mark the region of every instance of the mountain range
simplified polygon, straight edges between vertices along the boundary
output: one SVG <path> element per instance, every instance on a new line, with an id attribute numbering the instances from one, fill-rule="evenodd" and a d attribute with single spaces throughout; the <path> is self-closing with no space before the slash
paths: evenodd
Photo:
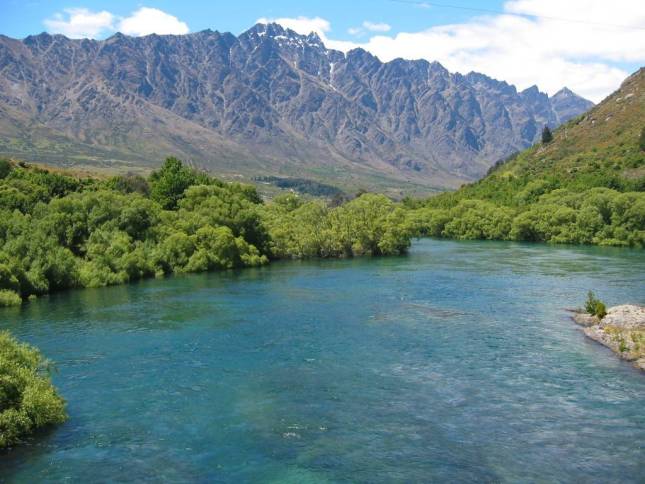
<path id="1" fill-rule="evenodd" d="M 555 127 L 594 106 L 565 87 L 551 98 L 534 86 L 519 92 L 514 86 L 479 73 L 451 73 L 435 61 L 396 59 L 385 63 L 361 48 L 344 53 L 326 48 L 317 34 L 302 35 L 276 24 L 258 24 L 238 36 L 209 30 L 185 35 L 155 35 L 131 37 L 118 33 L 105 40 L 74 39 L 44 33 L 19 40 L 0 35 L 0 154 L 68 166 L 121 171 L 147 170 L 159 164 L 166 156 L 174 155 L 195 166 L 227 176 L 285 175 L 316 179 L 345 187 L 362 186 L 389 191 L 408 189 L 427 191 L 455 187 L 482 176 L 495 162 L 535 143 L 544 125 Z"/>

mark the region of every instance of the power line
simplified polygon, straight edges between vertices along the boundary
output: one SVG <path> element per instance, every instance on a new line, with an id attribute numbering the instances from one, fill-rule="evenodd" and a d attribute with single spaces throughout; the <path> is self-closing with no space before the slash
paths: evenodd
<path id="1" fill-rule="evenodd" d="M 507 15 L 525 18 L 527 17 L 583 24 L 590 25 L 616 28 L 638 30 L 645 30 L 645 27 L 640 27 L 584 21 L 585 20 L 572 19 L 549 16 L 515 13 L 496 10 L 462 6 L 437 3 L 433 2 L 410 0 L 389 0 L 390 2 L 422 6 L 432 6 L 442 8 L 447 8 L 479 12 L 501 15 Z"/>

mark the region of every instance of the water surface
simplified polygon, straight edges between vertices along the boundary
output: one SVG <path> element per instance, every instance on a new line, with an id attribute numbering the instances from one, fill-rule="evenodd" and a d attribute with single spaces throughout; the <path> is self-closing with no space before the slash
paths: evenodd
<path id="1" fill-rule="evenodd" d="M 624 249 L 559 247 L 498 242 L 458 242 L 425 240 L 415 243 L 408 257 L 310 262 L 284 262 L 260 269 L 176 277 L 102 289 L 71 291 L 42 298 L 22 308 L 0 310 L 0 327 L 35 345 L 58 364 L 54 381 L 68 402 L 69 422 L 0 457 L 0 482 L 160 482 L 468 482 L 643 482 L 645 471 L 645 376 L 581 333 L 564 309 L 582 305 L 587 289 L 594 289 L 608 304 L 645 303 L 645 252 Z"/>

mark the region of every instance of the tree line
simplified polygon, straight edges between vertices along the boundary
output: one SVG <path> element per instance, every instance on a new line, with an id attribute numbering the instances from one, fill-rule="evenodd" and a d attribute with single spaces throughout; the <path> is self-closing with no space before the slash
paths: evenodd
<path id="1" fill-rule="evenodd" d="M 24 299 L 71 287 L 98 287 L 169 274 L 258 266 L 283 258 L 374 256 L 405 253 L 412 235 L 401 208 L 383 195 L 365 194 L 340 206 L 332 207 L 321 201 L 305 202 L 291 194 L 279 197 L 270 203 L 264 203 L 253 186 L 226 182 L 189 168 L 175 158 L 168 158 L 161 168 L 146 178 L 136 175 L 117 176 L 106 180 L 79 178 L 36 168 L 18 166 L 5 160 L 0 164 L 0 306 L 18 304 Z"/>
<path id="2" fill-rule="evenodd" d="M 563 189 L 547 190 L 548 182 L 535 180 L 516 192 L 511 202 L 507 204 L 495 199 L 471 198 L 464 196 L 441 196 L 420 205 L 414 202 L 408 202 L 410 206 L 409 218 L 416 234 L 429 236 L 464 240 L 471 239 L 505 240 L 613 246 L 645 247 L 645 192 L 624 192 L 604 187 L 596 187 L 580 192 Z"/>

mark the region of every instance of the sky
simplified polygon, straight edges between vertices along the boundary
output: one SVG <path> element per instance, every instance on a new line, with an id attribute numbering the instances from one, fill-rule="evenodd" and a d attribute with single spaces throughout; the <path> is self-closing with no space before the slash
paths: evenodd
<path id="1" fill-rule="evenodd" d="M 397 58 L 437 60 L 452 72 L 480 72 L 515 85 L 521 90 L 534 85 L 551 95 L 564 86 L 597 103 L 616 89 L 627 76 L 645 64 L 645 0 L 437 0 L 331 0 L 321 1 L 271 0 L 200 1 L 126 0 L 0 0 L 0 33 L 17 39 L 42 32 L 60 33 L 72 38 L 104 39 L 118 31 L 129 35 L 182 34 L 208 29 L 239 34 L 258 22 L 275 21 L 300 33 L 317 32 L 328 47 L 344 51 L 362 47 L 386 62 Z"/>

